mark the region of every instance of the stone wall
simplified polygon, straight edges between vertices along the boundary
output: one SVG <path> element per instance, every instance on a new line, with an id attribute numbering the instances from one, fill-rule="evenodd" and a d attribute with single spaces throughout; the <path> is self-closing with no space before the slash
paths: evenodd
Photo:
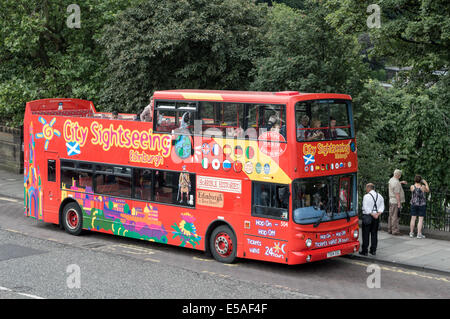
<path id="1" fill-rule="evenodd" d="M 5 127 L 6 126 L 0 126 L 0 169 L 9 171 L 9 172 L 17 174 L 23 174 L 23 169 L 24 165 L 23 160 L 23 130 L 21 129 Z"/>

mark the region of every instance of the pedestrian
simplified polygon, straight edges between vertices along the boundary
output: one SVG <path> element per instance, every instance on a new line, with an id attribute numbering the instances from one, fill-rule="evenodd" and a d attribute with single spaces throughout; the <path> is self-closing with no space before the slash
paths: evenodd
<path id="1" fill-rule="evenodd" d="M 365 189 L 367 194 L 363 196 L 362 211 L 362 238 L 363 240 L 361 250 L 359 253 L 361 255 L 367 256 L 369 251 L 371 255 L 376 255 L 377 246 L 378 240 L 379 217 L 383 212 L 385 207 L 384 202 L 382 195 L 375 191 L 375 187 L 373 183 L 368 183 Z M 370 250 L 368 250 L 369 246 L 369 240 L 370 242 Z"/>
<path id="2" fill-rule="evenodd" d="M 426 237 L 422 234 L 423 220 L 426 214 L 426 200 L 425 193 L 430 191 L 428 184 L 420 175 L 416 175 L 414 181 L 415 182 L 410 188 L 412 195 L 410 203 L 411 205 L 411 212 L 410 233 L 410 237 L 413 238 L 414 236 L 414 229 L 417 215 L 419 218 L 417 229 L 417 238 L 421 239 Z"/>
<path id="3" fill-rule="evenodd" d="M 402 185 L 408 182 L 404 181 L 399 182 L 402 175 L 402 171 L 395 168 L 393 177 L 389 181 L 389 208 L 388 229 L 388 233 L 395 235 L 400 235 L 399 224 L 399 215 L 401 210 L 401 206 L 405 201 L 405 196 Z"/>

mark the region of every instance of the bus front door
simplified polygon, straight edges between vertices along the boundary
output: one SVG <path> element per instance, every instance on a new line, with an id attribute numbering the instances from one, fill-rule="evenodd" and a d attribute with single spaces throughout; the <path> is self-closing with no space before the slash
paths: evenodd
<path id="1" fill-rule="evenodd" d="M 43 195 L 43 205 L 44 221 L 53 223 L 57 224 L 59 222 L 58 218 L 59 206 L 61 201 L 60 194 L 60 167 L 59 158 L 57 153 L 49 152 L 45 152 L 45 161 L 44 169 L 45 171 L 42 177 L 43 179 L 42 183 L 43 185 L 42 189 Z"/>

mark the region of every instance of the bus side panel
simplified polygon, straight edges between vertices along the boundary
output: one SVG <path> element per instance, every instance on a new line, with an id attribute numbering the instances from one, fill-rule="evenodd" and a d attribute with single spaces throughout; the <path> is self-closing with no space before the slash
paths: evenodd
<path id="1" fill-rule="evenodd" d="M 247 219 L 245 223 L 244 240 L 244 249 L 246 258 L 282 263 L 287 263 L 289 244 L 288 246 L 289 230 L 289 222 L 263 217 L 252 217 Z"/>
<path id="2" fill-rule="evenodd" d="M 26 210 L 26 215 L 36 219 L 43 220 L 43 194 L 42 190 L 41 167 L 38 154 L 36 151 L 36 144 L 33 119 L 27 111 L 24 123 L 24 199 Z"/>
<path id="3" fill-rule="evenodd" d="M 83 217 L 83 229 L 112 234 L 131 238 L 144 240 L 203 250 L 204 246 L 203 237 L 197 230 L 197 226 L 198 222 L 195 216 L 195 211 L 186 208 L 162 205 L 140 201 L 127 200 L 103 195 L 92 194 L 86 193 L 84 189 L 76 186 L 71 185 L 70 190 L 62 190 L 61 195 L 62 200 L 68 197 L 75 199 L 82 209 Z"/>

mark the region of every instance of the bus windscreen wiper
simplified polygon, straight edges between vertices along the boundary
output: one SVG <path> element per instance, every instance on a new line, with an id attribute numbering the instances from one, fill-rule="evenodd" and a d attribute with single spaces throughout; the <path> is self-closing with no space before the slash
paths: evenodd
<path id="1" fill-rule="evenodd" d="M 327 203 L 327 206 L 325 208 L 323 213 L 319 219 L 316 223 L 314 223 L 313 227 L 315 228 L 319 226 L 323 219 L 325 215 L 329 213 L 330 211 L 330 207 L 331 205 Z"/>

